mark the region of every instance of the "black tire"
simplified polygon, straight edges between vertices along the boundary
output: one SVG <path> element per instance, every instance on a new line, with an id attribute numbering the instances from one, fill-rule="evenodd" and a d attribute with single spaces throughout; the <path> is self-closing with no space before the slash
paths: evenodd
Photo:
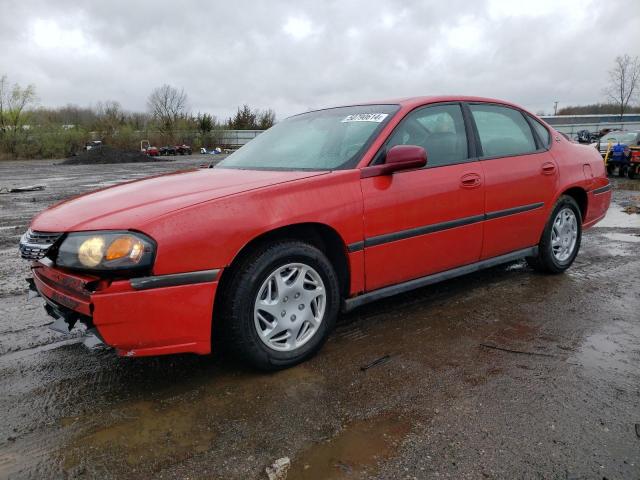
<path id="1" fill-rule="evenodd" d="M 538 246 L 538 255 L 535 257 L 527 257 L 528 264 L 536 270 L 542 272 L 556 274 L 562 273 L 568 269 L 575 259 L 580 249 L 582 229 L 582 218 L 579 206 L 573 198 L 564 194 L 557 201 L 546 224 Z M 559 261 L 553 254 L 551 243 L 553 224 L 556 217 L 560 211 L 566 208 L 572 209 L 577 221 L 577 236 L 575 245 L 572 253 L 565 261 Z"/>
<path id="2" fill-rule="evenodd" d="M 615 169 L 613 165 L 609 164 L 607 164 L 606 168 L 607 174 L 612 177 Z"/>
<path id="3" fill-rule="evenodd" d="M 634 166 L 632 166 L 628 168 L 628 170 L 627 174 L 629 179 L 634 179 L 637 173 L 636 172 L 636 167 Z"/>
<path id="4" fill-rule="evenodd" d="M 619 177 L 623 177 L 626 176 L 627 171 L 627 167 L 621 166 L 619 166 L 618 169 L 618 175 Z"/>
<path id="5" fill-rule="evenodd" d="M 214 335 L 219 334 L 223 343 L 215 342 L 229 353 L 235 354 L 241 360 L 263 370 L 277 370 L 293 366 L 306 360 L 312 356 L 322 347 L 334 325 L 338 314 L 340 302 L 340 293 L 338 279 L 333 267 L 322 251 L 311 245 L 295 240 L 285 240 L 261 246 L 229 271 L 230 277 L 218 298 L 220 309 L 216 321 L 219 325 L 214 325 Z M 270 348 L 261 340 L 254 324 L 254 304 L 261 286 L 270 274 L 280 266 L 296 262 L 303 263 L 312 267 L 321 277 L 326 289 L 326 303 L 324 316 L 317 330 L 309 340 L 297 349 L 285 352 Z"/>

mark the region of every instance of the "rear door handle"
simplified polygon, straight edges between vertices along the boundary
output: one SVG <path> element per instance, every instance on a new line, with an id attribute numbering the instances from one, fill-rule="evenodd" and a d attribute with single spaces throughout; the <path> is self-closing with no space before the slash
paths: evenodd
<path id="1" fill-rule="evenodd" d="M 481 184 L 481 176 L 476 173 L 469 173 L 461 176 L 461 187 L 463 188 L 470 189 L 479 187 Z"/>
<path id="2" fill-rule="evenodd" d="M 550 162 L 545 162 L 542 166 L 542 174 L 545 175 L 551 175 L 555 174 L 556 170 L 556 167 L 554 163 Z"/>

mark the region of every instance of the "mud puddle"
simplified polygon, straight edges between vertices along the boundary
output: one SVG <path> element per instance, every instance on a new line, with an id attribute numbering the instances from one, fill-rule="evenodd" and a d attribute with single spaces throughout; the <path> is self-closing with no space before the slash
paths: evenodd
<path id="1" fill-rule="evenodd" d="M 603 234 L 603 236 L 611 240 L 616 241 L 635 243 L 640 242 L 640 234 L 633 234 L 617 232 L 607 233 Z"/>
<path id="2" fill-rule="evenodd" d="M 586 338 L 576 354 L 571 360 L 602 376 L 609 376 L 612 372 L 626 374 L 637 374 L 637 365 L 640 360 L 640 324 L 624 321 L 619 321 L 606 327 L 607 328 L 590 335 Z"/>
<path id="3" fill-rule="evenodd" d="M 348 425 L 336 436 L 323 443 L 311 446 L 294 459 L 292 468 L 289 472 L 288 478 L 306 480 L 323 480 L 351 478 L 367 478 L 376 472 L 378 463 L 385 460 L 394 455 L 400 444 L 410 430 L 410 422 L 393 415 L 386 415 L 371 419 L 359 420 Z"/>
<path id="4" fill-rule="evenodd" d="M 619 204 L 615 202 L 612 202 L 607 214 L 603 220 L 597 224 L 594 228 L 640 228 L 640 214 L 633 214 L 625 212 L 623 207 Z"/>
<path id="5" fill-rule="evenodd" d="M 310 403 L 323 389 L 323 378 L 305 368 L 301 367 L 268 375 L 252 373 L 239 374 L 213 371 L 213 380 L 197 376 L 184 383 L 169 387 L 158 396 L 152 395 L 142 399 L 120 403 L 94 414 L 60 418 L 59 425 L 64 432 L 74 438 L 57 456 L 65 473 L 72 475 L 78 472 L 85 472 L 104 478 L 118 478 L 128 471 L 137 471 L 142 477 L 151 477 L 171 464 L 183 462 L 221 447 L 239 443 L 236 448 L 259 449 L 260 437 L 247 438 L 244 431 L 247 424 L 260 424 L 270 419 L 277 420 L 283 403 Z M 267 423 L 265 428 L 268 432 L 275 427 Z M 118 465 L 113 465 L 113 458 L 119 458 Z"/>

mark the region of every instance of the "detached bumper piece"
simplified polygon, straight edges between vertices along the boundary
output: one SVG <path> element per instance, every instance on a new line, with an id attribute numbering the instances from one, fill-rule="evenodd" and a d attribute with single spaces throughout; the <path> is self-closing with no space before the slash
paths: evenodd
<path id="1" fill-rule="evenodd" d="M 90 349 L 94 349 L 107 347 L 100 335 L 98 331 L 93 325 L 91 318 L 81 314 L 61 305 L 55 303 L 53 300 L 43 297 L 45 301 L 45 312 L 54 319 L 53 323 L 49 325 L 50 329 L 62 334 L 70 335 L 78 322 L 85 326 L 83 334 L 83 342 L 84 346 Z M 33 278 L 26 278 L 29 289 L 29 299 L 42 296 L 38 290 Z"/>

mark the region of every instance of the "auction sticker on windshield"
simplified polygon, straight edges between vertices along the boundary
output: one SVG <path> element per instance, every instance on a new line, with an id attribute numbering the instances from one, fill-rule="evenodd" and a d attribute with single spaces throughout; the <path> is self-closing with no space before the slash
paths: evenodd
<path id="1" fill-rule="evenodd" d="M 389 114 L 383 113 L 361 113 L 359 114 L 355 114 L 349 115 L 340 122 L 372 122 L 379 123 L 383 121 Z"/>

